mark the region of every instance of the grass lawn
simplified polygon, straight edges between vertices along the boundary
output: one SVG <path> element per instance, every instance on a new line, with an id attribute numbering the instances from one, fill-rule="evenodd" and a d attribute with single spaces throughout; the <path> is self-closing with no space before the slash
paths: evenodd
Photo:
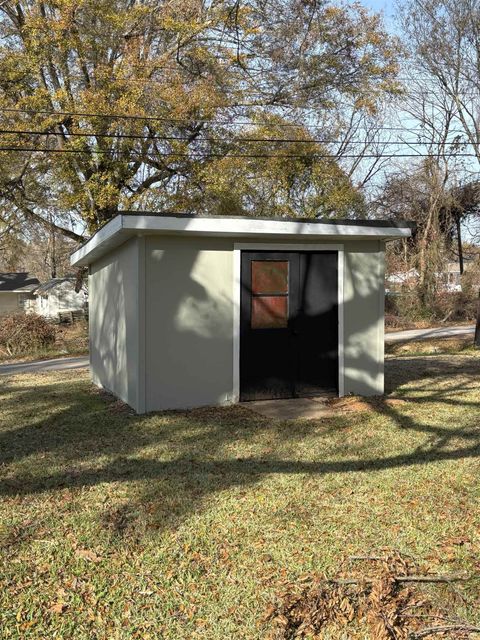
<path id="1" fill-rule="evenodd" d="M 418 340 L 414 341 L 410 340 L 403 342 L 393 342 L 385 344 L 385 350 L 386 354 L 399 356 L 414 355 L 424 355 L 457 354 L 474 355 L 477 351 L 473 344 L 473 340 L 471 335 L 459 336 L 451 338 L 442 338 Z"/>
<path id="2" fill-rule="evenodd" d="M 263 614 L 285 580 L 294 580 L 309 572 L 335 573 L 348 556 L 396 550 L 411 555 L 434 572 L 480 574 L 480 357 L 475 353 L 456 355 L 392 357 L 387 364 L 388 397 L 359 405 L 360 409 L 313 421 L 280 422 L 264 419 L 242 406 L 138 416 L 90 386 L 86 372 L 74 371 L 0 378 L 0 638 L 45 639 L 261 639 L 270 633 Z M 472 623 L 480 624 L 480 582 L 458 583 L 445 604 L 451 611 Z"/>

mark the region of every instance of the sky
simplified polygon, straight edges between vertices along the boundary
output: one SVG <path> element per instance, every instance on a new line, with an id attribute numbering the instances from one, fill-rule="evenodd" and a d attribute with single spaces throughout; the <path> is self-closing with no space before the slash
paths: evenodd
<path id="1" fill-rule="evenodd" d="M 394 12 L 394 3 L 390 0 L 363 0 L 362 4 L 368 7 L 377 12 L 381 10 L 384 14 L 386 19 L 389 21 L 391 20 Z"/>
<path id="2" fill-rule="evenodd" d="M 397 0 L 361 0 L 361 4 L 375 12 L 380 12 L 383 14 L 385 25 L 389 31 L 393 32 L 396 30 L 395 25 L 395 20 L 394 18 L 396 11 Z"/>
<path id="3" fill-rule="evenodd" d="M 383 10 L 388 11 L 393 5 L 393 3 L 389 0 L 370 0 L 362 2 L 367 6 L 368 6 L 376 11 Z"/>

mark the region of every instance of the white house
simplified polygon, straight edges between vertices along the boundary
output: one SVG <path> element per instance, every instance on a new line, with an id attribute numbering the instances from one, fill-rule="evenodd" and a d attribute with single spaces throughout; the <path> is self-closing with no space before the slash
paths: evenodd
<path id="1" fill-rule="evenodd" d="M 26 272 L 10 272 L 6 273 L 0 273 L 0 316 L 15 313 L 25 313 L 25 308 L 29 301 L 33 301 L 33 291 L 39 286 L 39 280 Z"/>
<path id="2" fill-rule="evenodd" d="M 36 287 L 33 300 L 29 300 L 28 305 L 28 312 L 38 314 L 48 318 L 57 318 L 60 313 L 80 311 L 85 311 L 87 304 L 87 290 L 85 286 L 78 292 L 75 291 L 75 278 L 63 277 L 65 278 L 54 278 Z"/>
<path id="3" fill-rule="evenodd" d="M 435 274 L 436 279 L 439 290 L 447 292 L 458 292 L 462 291 L 462 278 L 458 262 L 448 261 L 442 271 Z M 386 277 L 388 292 L 394 293 L 403 289 L 413 289 L 418 285 L 419 277 L 419 273 L 417 269 L 412 268 L 406 271 L 392 273 Z M 473 261 L 465 259 L 465 272 L 469 271 L 476 265 Z"/>

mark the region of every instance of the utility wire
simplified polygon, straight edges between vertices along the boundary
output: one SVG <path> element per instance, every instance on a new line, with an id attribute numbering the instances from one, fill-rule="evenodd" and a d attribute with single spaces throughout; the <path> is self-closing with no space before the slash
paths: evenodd
<path id="1" fill-rule="evenodd" d="M 21 135 L 54 136 L 63 135 L 68 139 L 72 137 L 79 137 L 88 138 L 92 137 L 103 138 L 135 139 L 144 140 L 177 141 L 190 141 L 190 138 L 185 136 L 173 136 L 138 134 L 110 133 L 86 132 L 63 132 L 27 130 L 14 130 L 0 129 L 0 135 Z M 309 144 L 313 143 L 330 144 L 360 144 L 364 145 L 369 143 L 362 140 L 354 140 L 347 142 L 340 140 L 335 140 L 312 138 L 308 139 L 271 137 L 253 138 L 251 137 L 239 138 L 234 139 L 239 142 L 257 143 L 264 142 L 293 143 Z M 396 141 L 377 140 L 370 142 L 380 145 L 415 145 L 424 146 L 428 144 L 437 145 L 464 145 L 473 146 L 480 143 L 480 141 L 470 142 L 466 140 L 464 141 L 427 142 L 417 141 L 400 140 Z M 216 139 L 200 139 L 197 141 L 212 142 L 224 142 Z"/>
<path id="2" fill-rule="evenodd" d="M 243 120 L 225 121 L 214 119 L 198 119 L 194 117 L 188 119 L 184 119 L 155 116 L 147 116 L 120 114 L 105 114 L 84 112 L 23 109 L 0 107 L 0 112 L 5 113 L 73 117 L 82 117 L 120 119 L 142 121 L 152 121 L 163 122 L 169 124 L 181 124 L 186 125 L 189 120 L 198 124 L 216 124 L 220 126 L 244 126 L 263 125 L 273 127 L 323 129 L 322 125 L 312 125 L 304 123 L 288 123 L 284 122 L 278 123 L 270 121 Z M 412 133 L 419 133 L 428 129 L 424 127 L 418 128 L 394 127 L 385 127 L 381 126 L 374 129 L 377 131 L 396 131 Z M 460 130 L 455 130 L 451 133 L 464 133 Z M 360 130 L 365 128 L 362 126 L 358 126 Z"/>
<path id="3" fill-rule="evenodd" d="M 198 119 L 194 117 L 186 119 L 173 118 L 157 116 L 145 116 L 121 114 L 104 114 L 85 112 L 51 111 L 45 110 L 16 109 L 10 108 L 0 108 L 0 112 L 11 113 L 20 113 L 38 115 L 76 117 L 81 117 L 104 118 L 133 120 L 148 121 L 157 121 L 169 123 L 175 123 L 186 124 L 188 120 L 201 124 L 212 123 L 218 124 L 226 126 L 232 125 L 250 125 L 255 123 L 248 121 L 232 123 L 209 119 Z M 290 125 L 282 122 L 283 126 L 303 127 L 306 126 L 299 123 Z M 257 124 L 264 124 L 273 125 L 271 122 L 256 123 Z"/>
<path id="4" fill-rule="evenodd" d="M 308 154 L 270 154 L 260 153 L 256 154 L 246 153 L 228 153 L 224 154 L 220 153 L 204 152 L 181 153 L 173 152 L 155 152 L 154 156 L 167 157 L 183 157 L 190 158 L 197 157 L 205 159 L 212 157 L 225 158 L 267 158 L 278 159 L 282 158 L 313 159 L 327 159 L 334 160 L 337 158 L 332 154 L 320 154 L 316 153 Z M 86 154 L 92 155 L 110 153 L 114 156 L 121 156 L 126 154 L 112 151 L 99 149 L 95 150 L 64 149 L 29 147 L 0 147 L 0 152 L 54 153 L 59 154 L 67 153 Z M 357 159 L 373 159 L 414 158 L 430 158 L 433 154 L 416 153 L 412 154 L 403 154 L 391 153 L 393 154 L 345 154 L 340 157 L 344 158 Z M 455 157 L 468 157 L 477 158 L 476 154 L 472 153 L 462 153 L 460 154 L 455 154 Z"/>

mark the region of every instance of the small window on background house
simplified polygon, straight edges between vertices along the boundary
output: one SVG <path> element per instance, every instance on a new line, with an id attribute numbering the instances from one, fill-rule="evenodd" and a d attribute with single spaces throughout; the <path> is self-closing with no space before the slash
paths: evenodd
<path id="1" fill-rule="evenodd" d="M 289 265 L 288 261 L 263 260 L 259 261 L 253 260 L 251 264 L 252 297 L 251 302 L 251 329 L 286 328 L 288 324 L 288 287 Z"/>

